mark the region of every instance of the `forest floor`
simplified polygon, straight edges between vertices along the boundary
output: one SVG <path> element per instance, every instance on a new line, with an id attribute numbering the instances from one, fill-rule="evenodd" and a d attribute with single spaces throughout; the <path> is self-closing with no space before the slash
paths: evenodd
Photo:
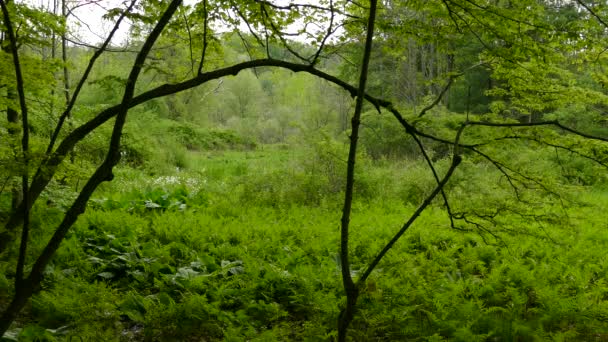
<path id="1" fill-rule="evenodd" d="M 189 170 L 177 170 L 172 176 L 153 176 L 125 167 L 117 169 L 115 181 L 103 185 L 68 236 L 47 272 L 43 290 L 34 297 L 16 329 L 12 330 L 3 340 L 94 341 L 270 341 L 289 340 L 320 341 L 333 339 L 343 295 L 340 276 L 339 223 L 341 212 L 341 167 L 323 156 L 275 147 L 253 151 L 189 152 Z M 350 335 L 356 341 L 386 340 L 459 341 L 607 340 L 608 332 L 608 233 L 605 214 L 608 209 L 608 192 L 581 186 L 566 189 L 568 206 L 554 200 L 535 207 L 536 216 L 508 214 L 502 220 L 505 230 L 463 232 L 452 228 L 441 201 L 436 201 L 401 239 L 371 276 L 362 292 Z M 351 256 L 354 276 L 366 266 L 412 213 L 432 182 L 422 172 L 418 162 L 364 162 L 352 218 Z M 35 236 L 46 236 L 62 215 L 62 201 L 57 193 L 55 203 L 35 210 L 33 222 Z M 41 249 L 43 239 L 35 240 L 32 250 Z M 8 278 L 1 276 L 0 287 L 8 288 Z M 10 274 L 9 265 L 4 262 L 1 274 Z"/>

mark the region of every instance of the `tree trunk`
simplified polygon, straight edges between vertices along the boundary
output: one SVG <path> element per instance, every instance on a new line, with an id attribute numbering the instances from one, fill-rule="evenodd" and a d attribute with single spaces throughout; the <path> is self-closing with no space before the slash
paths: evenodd
<path id="1" fill-rule="evenodd" d="M 96 170 L 66 213 L 62 221 L 32 266 L 29 277 L 24 277 L 20 272 L 20 263 L 22 272 L 24 261 L 20 259 L 17 266 L 15 294 L 10 305 L 2 314 L 0 326 L 0 336 L 4 335 L 18 314 L 32 295 L 35 289 L 39 287 L 42 281 L 44 269 L 49 263 L 75 221 L 84 211 L 91 195 L 102 182 L 113 180 L 113 167 L 120 161 L 120 141 L 130 102 L 134 96 L 135 84 L 142 69 L 144 61 L 163 30 L 183 0 L 172 0 L 167 9 L 151 32 L 137 56 L 128 78 L 126 86 L 113 129 L 108 152 L 105 160 Z M 25 256 L 24 241 L 28 241 L 22 237 L 22 242 L 20 258 Z M 25 211 L 27 215 L 27 205 L 32 203 L 26 196 L 23 203 L 26 207 Z M 3 7 L 4 16 L 8 18 L 7 9 Z M 24 99 L 21 87 L 20 89 L 20 100 Z M 17 72 L 18 85 L 20 83 L 20 72 Z M 25 232 L 27 225 L 27 219 L 23 224 Z M 23 110 L 25 119 L 27 118 L 25 110 Z M 16 69 L 19 64 L 15 61 Z M 24 177 L 26 185 L 27 177 Z M 22 235 L 27 238 L 27 234 Z"/>
<path id="2" fill-rule="evenodd" d="M 28 299 L 30 298 L 33 293 L 33 288 L 29 286 L 19 286 L 16 293 L 8 307 L 2 314 L 2 317 L 0 317 L 0 336 L 9 329 L 11 324 L 17 317 L 19 313 L 27 303 Z M 24 285 L 26 285 L 24 281 Z"/>
<path id="3" fill-rule="evenodd" d="M 344 206 L 342 211 L 341 226 L 340 249 L 341 273 L 344 287 L 346 295 L 347 303 L 338 320 L 338 342 L 346 342 L 348 328 L 354 316 L 356 309 L 356 305 L 359 293 L 359 289 L 353 280 L 351 272 L 351 267 L 349 259 L 349 230 L 355 178 L 355 168 L 359 128 L 364 99 L 373 39 L 377 0 L 371 0 L 363 58 L 358 85 L 358 88 L 354 113 L 351 122 L 351 131 L 347 165 L 347 170 L 344 200 Z"/>
<path id="4" fill-rule="evenodd" d="M 13 142 L 17 142 L 19 138 L 19 129 L 17 128 L 19 124 L 19 113 L 9 105 L 6 110 L 6 114 L 8 125 L 8 132 L 11 139 L 11 144 L 16 151 L 17 145 Z M 12 184 L 11 210 L 15 211 L 22 200 L 23 195 L 20 186 L 17 184 Z M 18 99 L 17 94 L 14 90 L 9 87 L 7 91 L 7 99 L 9 103 L 17 103 Z M 10 55 L 12 52 L 10 45 L 3 41 L 2 47 L 2 51 Z M 18 166 L 20 164 L 17 159 Z"/>

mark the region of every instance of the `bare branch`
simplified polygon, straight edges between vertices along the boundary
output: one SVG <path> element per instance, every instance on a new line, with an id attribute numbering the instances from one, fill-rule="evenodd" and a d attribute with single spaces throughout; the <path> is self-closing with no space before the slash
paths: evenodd
<path id="1" fill-rule="evenodd" d="M 482 238 L 485 244 L 489 244 L 485 237 L 482 233 L 486 233 L 490 235 L 497 241 L 502 242 L 502 246 L 508 249 L 508 245 L 504 241 L 503 239 L 490 229 L 478 222 L 472 220 L 467 217 L 467 213 L 456 213 L 454 217 L 455 219 L 460 220 L 466 223 L 466 224 L 474 226 L 480 234 L 479 234 Z M 492 222 L 494 217 L 486 215 L 485 218 L 489 218 Z M 478 217 L 480 216 L 474 215 Z"/>
<path id="2" fill-rule="evenodd" d="M 335 16 L 333 0 L 330 0 L 330 21 L 328 26 L 327 31 L 322 40 L 313 58 L 312 59 L 311 64 L 315 65 L 325 45 L 327 40 L 333 33 L 333 28 Z"/>
<path id="3" fill-rule="evenodd" d="M 514 192 L 517 199 L 521 201 L 521 195 L 520 197 L 519 189 L 514 183 L 512 178 L 510 174 L 505 170 L 503 165 L 486 154 L 482 152 L 475 148 L 470 148 L 470 150 L 481 156 L 483 158 L 490 162 L 493 166 L 494 165 L 497 170 L 504 175 Z"/>
<path id="4" fill-rule="evenodd" d="M 262 41 L 253 29 L 250 24 L 246 17 L 239 9 L 237 5 L 232 2 L 231 3 L 232 8 L 239 17 L 246 25 L 248 29 L 252 36 L 253 36 L 260 46 L 264 47 L 264 43 Z M 236 29 L 239 33 L 240 32 L 237 27 Z"/>
<path id="5" fill-rule="evenodd" d="M 268 19 L 271 28 L 274 34 L 275 33 L 276 33 L 279 39 L 285 48 L 293 55 L 299 59 L 305 62 L 311 63 L 310 59 L 304 57 L 292 48 L 284 37 L 284 36 L 276 26 L 272 20 L 268 12 L 264 6 L 265 5 L 261 5 L 262 7 L 262 11 L 265 18 Z"/>
<path id="6" fill-rule="evenodd" d="M 180 13 L 184 22 L 186 29 L 188 37 L 189 55 L 190 53 L 191 70 L 193 76 L 194 74 L 194 63 L 193 48 L 193 44 L 191 30 L 189 21 L 183 10 Z M 205 26 L 206 28 L 206 24 L 205 22 Z"/>
<path id="7" fill-rule="evenodd" d="M 487 62 L 481 62 L 467 68 L 463 71 L 459 73 L 455 74 L 449 76 L 446 84 L 442 90 L 433 102 L 421 110 L 418 116 L 419 118 L 424 116 L 427 112 L 436 106 L 441 100 L 456 79 L 462 76 L 468 71 L 477 67 L 487 64 Z"/>
<path id="8" fill-rule="evenodd" d="M 550 120 L 548 121 L 543 121 L 527 123 L 500 123 L 488 122 L 472 121 L 468 122 L 468 125 L 475 126 L 498 127 L 524 127 L 547 126 L 554 126 L 571 133 L 588 139 L 601 141 L 608 142 L 608 138 L 597 136 L 579 131 L 569 127 L 562 124 L 557 120 Z"/>
<path id="9" fill-rule="evenodd" d="M 275 9 L 287 11 L 298 10 L 296 9 L 303 8 L 312 9 L 316 10 L 329 12 L 330 11 L 334 11 L 339 14 L 343 16 L 348 18 L 360 20 L 361 18 L 353 15 L 346 12 L 337 10 L 331 6 L 328 8 L 312 4 L 298 3 L 291 3 L 283 6 L 275 4 L 271 2 L 263 0 L 252 0 L 258 3 L 266 5 Z"/>
<path id="10" fill-rule="evenodd" d="M 557 149 L 563 150 L 594 162 L 603 167 L 608 169 L 608 164 L 605 162 L 597 158 L 581 152 L 576 150 L 572 147 L 551 143 L 550 142 L 533 137 L 522 136 L 516 135 L 511 135 L 509 136 L 505 136 L 491 140 L 491 141 L 483 143 L 473 145 L 474 147 L 478 147 L 488 145 L 495 142 L 506 140 L 526 140 L 538 143 L 540 145 L 550 146 L 555 148 L 557 153 Z"/>
<path id="11" fill-rule="evenodd" d="M 505 15 L 494 10 L 491 7 L 482 5 L 470 0 L 464 0 L 468 3 L 477 8 L 481 10 L 485 13 L 489 13 L 499 18 L 508 20 L 517 24 L 521 24 L 535 28 L 539 29 L 546 30 L 554 31 L 554 28 L 547 26 L 543 25 L 539 25 L 528 21 L 517 19 L 507 15 Z"/>
<path id="12" fill-rule="evenodd" d="M 462 31 L 455 17 L 458 15 L 456 13 L 451 8 L 446 0 L 442 0 L 442 1 L 448 12 L 448 14 L 450 18 L 455 26 L 457 31 L 460 33 L 462 33 Z"/>
<path id="13" fill-rule="evenodd" d="M 87 21 L 82 19 L 78 16 L 70 9 L 68 9 L 67 16 L 71 16 L 73 17 L 79 22 L 86 27 L 88 31 L 96 37 L 100 39 L 100 40 L 105 38 L 99 34 L 96 30 L 91 27 Z"/>
<path id="14" fill-rule="evenodd" d="M 264 6 L 261 2 L 260 7 L 260 11 L 262 14 L 262 21 L 264 29 L 264 33 L 265 37 L 266 45 L 265 44 L 266 54 L 267 58 L 272 58 L 270 51 L 270 36 L 271 36 L 268 31 L 268 26 L 265 20 L 270 18 Z"/>
<path id="15" fill-rule="evenodd" d="M 432 103 L 422 109 L 418 116 L 419 118 L 424 116 L 427 112 L 428 111 L 436 106 L 441 100 L 444 95 L 449 89 L 453 83 L 456 78 L 462 75 L 463 74 L 456 74 L 458 75 L 453 75 L 449 77 L 447 82 L 443 89 Z"/>
<path id="16" fill-rule="evenodd" d="M 69 8 L 69 11 L 72 12 L 76 9 L 86 6 L 100 3 L 101 2 L 105 0 L 89 0 L 81 3 L 77 3 L 72 7 Z"/>
<path id="17" fill-rule="evenodd" d="M 94 45 L 88 44 L 88 43 L 77 40 L 76 41 L 77 37 L 73 37 L 73 38 L 66 37 L 66 40 L 71 43 L 75 45 L 85 47 L 93 50 L 97 50 L 101 47 Z M 132 50 L 129 49 L 125 47 L 125 48 L 116 49 L 114 48 L 106 47 L 104 52 L 118 53 L 122 53 L 126 52 L 133 53 L 138 53 L 138 51 Z"/>
<path id="18" fill-rule="evenodd" d="M 418 146 L 424 158 L 432 172 L 433 176 L 439 186 L 441 182 L 435 167 L 421 141 L 416 134 L 410 132 L 406 132 L 412 137 Z M 446 194 L 443 188 L 441 190 L 441 194 L 444 201 L 450 222 L 452 228 L 455 228 L 452 211 Z"/>

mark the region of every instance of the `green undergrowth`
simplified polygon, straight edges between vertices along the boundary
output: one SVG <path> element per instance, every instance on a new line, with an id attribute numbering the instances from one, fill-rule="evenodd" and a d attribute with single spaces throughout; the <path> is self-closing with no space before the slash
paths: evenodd
<path id="1" fill-rule="evenodd" d="M 24 341 L 329 341 L 335 338 L 336 321 L 344 301 L 340 277 L 339 238 L 341 183 L 331 174 L 343 172 L 343 163 L 320 153 L 276 148 L 256 151 L 192 152 L 190 164 L 197 167 L 166 175 L 144 176 L 141 171 L 125 168 L 117 169 L 115 182 L 103 185 L 69 234 L 46 273 L 43 290 L 34 297 L 20 321 L 5 339 Z M 540 200 L 526 210 L 515 205 L 511 188 L 488 167 L 467 158 L 448 188 L 453 210 L 495 205 L 512 205 L 513 210 L 497 214 L 496 219 L 504 229 L 463 231 L 452 229 L 441 200 L 436 200 L 386 256 L 361 290 L 357 313 L 348 336 L 354 341 L 562 341 L 606 339 L 608 331 L 608 259 L 605 254 L 608 244 L 604 214 L 608 207 L 607 191 L 576 186 L 558 188 L 563 197 L 547 194 L 522 198 Z M 368 161 L 363 154 L 351 222 L 351 262 L 355 279 L 395 233 L 435 184 L 422 161 Z M 33 223 L 36 234 L 48 234 L 48 229 L 57 223 L 63 210 L 60 189 L 46 195 L 58 197 L 45 209 L 36 206 Z M 13 290 L 10 280 L 13 265 L 0 263 L 0 300 L 5 301 Z M 445 171 L 448 160 L 438 162 L 439 172 Z M 464 191 L 476 183 L 476 196 Z M 323 146 L 323 151 L 343 148 L 339 146 Z M 32 252 L 42 248 L 41 242 L 34 243 Z"/>
<path id="2" fill-rule="evenodd" d="M 38 327 L 61 330 L 54 335 L 58 340 L 80 335 L 99 340 L 135 340 L 166 341 L 189 340 L 310 340 L 328 340 L 332 338 L 342 294 L 337 253 L 339 214 L 326 208 L 294 207 L 283 209 L 252 207 L 233 208 L 223 205 L 204 209 L 154 208 L 132 212 L 122 209 L 92 209 L 84 216 L 70 234 L 47 274 L 43 291 L 33 299 L 30 311 Z M 551 230 L 552 241 L 521 237 L 506 237 L 487 245 L 478 235 L 461 233 L 448 228 L 445 217 L 439 209 L 433 209 L 422 217 L 373 273 L 362 292 L 358 314 L 353 324 L 351 336 L 355 340 L 450 340 L 454 341 L 519 340 L 584 340 L 598 336 L 607 328 L 608 262 L 604 254 L 608 241 L 599 218 L 583 230 L 566 227 Z M 394 232 L 412 208 L 392 206 L 357 208 L 353 220 L 352 252 L 354 273 L 360 272 Z"/>

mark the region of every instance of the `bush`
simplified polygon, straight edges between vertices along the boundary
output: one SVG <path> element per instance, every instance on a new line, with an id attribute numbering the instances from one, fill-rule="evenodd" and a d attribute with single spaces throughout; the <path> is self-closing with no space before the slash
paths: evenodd
<path id="1" fill-rule="evenodd" d="M 376 112 L 366 112 L 362 119 L 360 143 L 367 153 L 374 161 L 383 158 L 395 159 L 400 158 L 409 158 L 420 155 L 416 144 L 394 117 L 387 115 L 380 115 Z"/>
<path id="2" fill-rule="evenodd" d="M 184 146 L 189 150 L 193 150 L 197 151 L 204 150 L 219 150 L 228 149 L 247 150 L 256 148 L 256 143 L 252 140 L 239 135 L 235 131 L 211 130 L 204 130 L 191 123 L 179 122 L 172 122 L 168 128 L 169 135 L 175 138 L 177 142 Z"/>

